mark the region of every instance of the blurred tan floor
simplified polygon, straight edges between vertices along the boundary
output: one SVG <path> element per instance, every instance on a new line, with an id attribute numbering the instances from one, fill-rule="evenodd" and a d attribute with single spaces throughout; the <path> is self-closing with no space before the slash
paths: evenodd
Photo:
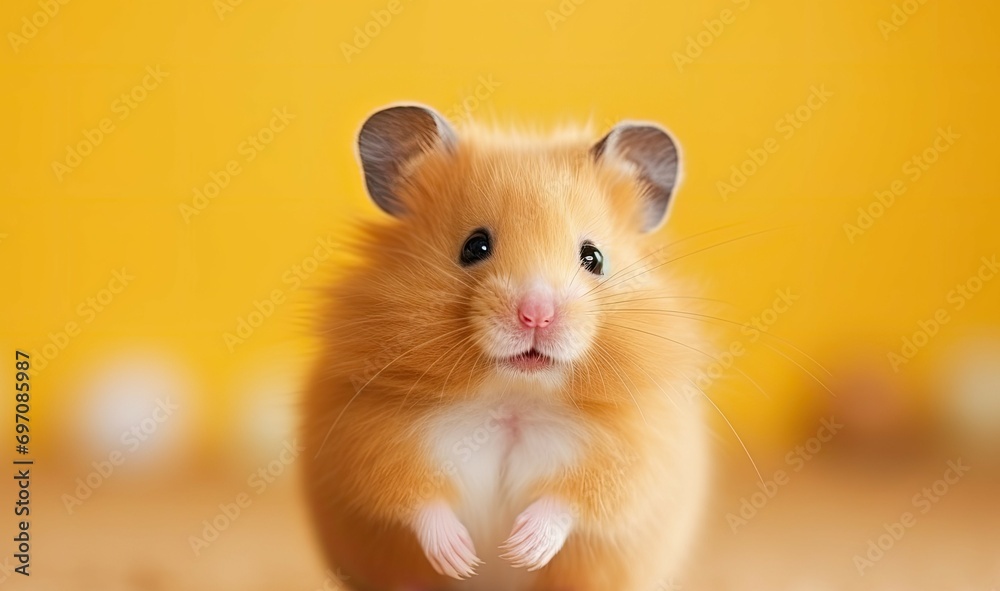
<path id="1" fill-rule="evenodd" d="M 719 591 L 742 589 L 781 591 L 880 590 L 1000 590 L 1000 479 L 996 465 L 966 460 L 973 467 L 929 512 L 916 515 L 917 523 L 861 577 L 852 562 L 852 555 L 865 552 L 868 539 L 883 533 L 882 523 L 896 521 L 904 510 L 913 510 L 912 497 L 944 472 L 946 458 L 888 461 L 859 468 L 856 461 L 830 454 L 805 465 L 734 535 L 725 514 L 739 511 L 740 499 L 757 491 L 754 474 L 734 452 L 730 462 L 721 466 L 703 534 L 689 572 L 663 589 Z M 36 496 L 33 573 L 29 580 L 10 574 L 0 583 L 0 589 L 134 591 L 315 591 L 323 588 L 331 574 L 325 569 L 312 542 L 295 475 L 288 475 L 257 497 L 213 544 L 196 558 L 188 542 L 217 511 L 219 503 L 231 501 L 246 486 L 242 479 L 211 482 L 193 478 L 182 487 L 146 486 L 140 490 L 130 483 L 109 481 L 70 517 L 56 494 Z M 39 478 L 35 491 L 51 491 L 44 478 Z M 765 477 L 774 472 L 762 465 Z"/>

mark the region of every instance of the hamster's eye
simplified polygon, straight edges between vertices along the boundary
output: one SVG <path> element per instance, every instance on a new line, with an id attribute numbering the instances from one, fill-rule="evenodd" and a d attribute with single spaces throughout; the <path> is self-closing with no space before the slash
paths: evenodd
<path id="1" fill-rule="evenodd" d="M 590 272 L 596 275 L 603 275 L 603 268 L 604 258 L 602 253 L 596 246 L 589 242 L 584 242 L 581 247 L 580 255 L 581 265 Z"/>
<path id="2" fill-rule="evenodd" d="M 490 235 L 485 229 L 477 229 L 468 237 L 463 247 L 460 257 L 460 261 L 463 266 L 468 266 L 486 259 L 491 255 L 492 251 Z"/>

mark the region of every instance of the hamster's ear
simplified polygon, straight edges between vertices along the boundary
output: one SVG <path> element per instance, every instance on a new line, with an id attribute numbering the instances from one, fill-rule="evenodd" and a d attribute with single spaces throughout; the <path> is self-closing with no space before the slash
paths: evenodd
<path id="1" fill-rule="evenodd" d="M 590 152 L 596 161 L 622 165 L 645 186 L 644 203 L 643 231 L 650 232 L 659 228 L 665 219 L 672 196 L 680 181 L 680 155 L 678 146 L 669 134 L 659 126 L 643 123 L 620 123 L 607 135 L 592 147 Z"/>
<path id="2" fill-rule="evenodd" d="M 359 154 L 369 195 L 378 206 L 389 214 L 396 216 L 405 213 L 405 207 L 398 195 L 398 190 L 412 167 L 425 153 L 439 149 L 452 150 L 456 142 L 455 135 L 449 124 L 433 110 L 418 106 L 396 106 L 379 111 L 370 116 L 363 125 L 358 138 Z"/>

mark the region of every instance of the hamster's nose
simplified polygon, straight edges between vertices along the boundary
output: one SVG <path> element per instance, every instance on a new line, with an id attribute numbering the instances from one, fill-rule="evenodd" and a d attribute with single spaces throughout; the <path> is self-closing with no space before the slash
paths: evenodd
<path id="1" fill-rule="evenodd" d="M 518 307 L 518 316 L 521 323 L 524 327 L 531 328 L 545 328 L 553 322 L 555 314 L 555 308 L 552 295 L 538 292 L 531 292 L 522 299 Z"/>

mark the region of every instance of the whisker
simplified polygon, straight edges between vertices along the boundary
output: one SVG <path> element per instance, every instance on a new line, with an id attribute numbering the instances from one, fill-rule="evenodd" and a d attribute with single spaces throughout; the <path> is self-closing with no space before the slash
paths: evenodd
<path id="1" fill-rule="evenodd" d="M 567 291 L 571 288 L 572 288 L 574 282 L 579 274 L 581 269 L 583 268 L 582 265 L 577 265 L 576 270 L 570 280 L 567 286 Z"/>
<path id="2" fill-rule="evenodd" d="M 647 268 L 636 274 L 614 283 L 609 284 L 606 282 L 601 284 L 600 289 L 596 290 L 598 292 L 617 286 L 626 281 L 630 281 L 654 270 L 681 259 L 722 246 L 759 235 L 783 229 L 784 228 L 772 228 L 755 232 L 731 239 L 705 247 L 696 250 L 667 260 L 652 267 Z"/>
<path id="3" fill-rule="evenodd" d="M 708 353 L 680 341 L 673 339 L 647 331 L 631 327 L 616 324 L 606 323 L 609 326 L 613 326 L 621 329 L 630 330 L 666 340 L 687 348 L 713 360 L 717 363 L 719 363 L 718 359 Z M 739 373 L 759 390 L 765 398 L 770 399 L 770 397 L 751 377 L 734 365 L 730 367 Z"/>
<path id="4" fill-rule="evenodd" d="M 661 392 L 680 412 L 684 412 L 674 399 L 663 390 L 662 386 L 660 386 L 659 381 L 655 379 L 638 364 L 636 366 Z"/>
<path id="5" fill-rule="evenodd" d="M 606 399 L 611 399 L 607 385 L 607 384 L 604 378 L 603 372 L 600 371 L 601 364 L 594 364 L 595 371 L 600 378 L 602 385 L 602 391 Z M 590 357 L 590 353 L 588 351 L 588 357 Z M 588 367 L 593 364 L 586 364 L 588 365 Z"/>
<path id="6" fill-rule="evenodd" d="M 662 296 L 639 298 L 632 298 L 616 301 L 606 302 L 607 305 L 611 305 L 636 302 L 641 301 L 646 301 L 672 299 L 686 299 L 704 301 L 708 301 L 725 305 L 737 310 L 740 309 L 730 302 L 718 299 L 698 296 L 688 296 L 672 295 L 670 296 Z M 618 296 L 628 295 L 626 294 L 611 293 L 607 295 L 595 298 L 590 298 L 590 301 L 597 301 Z M 655 290 L 646 290 L 652 292 Z"/>
<path id="7" fill-rule="evenodd" d="M 384 314 L 380 315 L 371 315 L 348 322 L 338 323 L 323 330 L 320 334 L 324 334 L 352 327 L 379 324 L 387 320 L 395 320 L 394 316 Z M 454 321 L 450 319 L 439 319 L 430 321 L 422 322 L 422 326 L 439 326 L 445 324 L 450 324 Z"/>
<path id="8" fill-rule="evenodd" d="M 434 366 L 456 347 L 471 339 L 475 335 L 468 335 L 451 346 L 440 355 L 430 364 L 425 369 L 423 373 L 417 378 L 404 395 L 403 400 L 397 408 L 397 412 L 403 408 L 410 394 L 420 382 Z"/>
<path id="9" fill-rule="evenodd" d="M 477 349 L 478 352 L 476 356 L 471 370 L 467 382 L 466 391 L 467 393 L 472 391 L 471 384 L 479 363 L 485 356 L 481 351 Z M 472 346 L 475 347 L 475 344 Z"/>
<path id="10" fill-rule="evenodd" d="M 720 443 L 726 443 L 724 439 L 713 429 L 708 429 L 707 431 L 712 438 L 716 441 Z M 672 381 L 668 381 L 667 383 L 671 390 L 675 392 L 679 396 L 686 398 L 686 397 L 683 393 L 679 391 Z M 673 376 L 679 375 L 686 378 L 687 377 L 682 374 L 675 372 L 671 372 Z M 702 395 L 706 395 L 702 390 Z M 692 402 L 689 399 L 687 402 L 688 403 Z"/>
<path id="11" fill-rule="evenodd" d="M 609 355 L 604 355 L 604 348 L 600 344 L 595 342 L 595 352 L 599 353 L 613 372 L 616 374 L 632 400 L 644 423 L 648 426 L 648 424 L 639 404 L 632 391 L 625 382 Z M 635 385 L 633 381 L 633 386 Z"/>
<path id="12" fill-rule="evenodd" d="M 650 257 L 655 256 L 661 253 L 665 250 L 692 239 L 714 232 L 737 226 L 743 223 L 739 222 L 718 227 L 693 234 L 679 239 L 654 249 L 650 252 L 617 271 L 607 278 L 606 282 L 619 275 L 627 271 L 628 269 Z M 589 294 L 589 291 L 583 295 Z"/>
<path id="13" fill-rule="evenodd" d="M 705 392 L 686 376 L 680 376 L 685 379 L 703 395 L 715 409 L 727 424 L 734 435 L 737 439 L 751 463 L 761 483 L 765 483 L 761 473 L 748 448 L 736 430 L 732 423 L 715 402 Z"/>
<path id="14" fill-rule="evenodd" d="M 709 319 L 736 325 L 741 327 L 746 325 L 731 320 L 710 315 L 682 311 L 649 309 L 640 309 L 620 308 L 615 310 L 642 313 L 649 313 L 688 318 L 705 321 Z M 836 394 L 822 381 L 806 368 L 777 348 L 762 340 L 761 344 L 773 351 L 798 367 L 832 396 L 836 398 Z M 808 359 L 829 375 L 833 375 L 825 367 L 792 343 L 776 335 L 761 330 L 760 335 L 780 341 Z"/>
<path id="15" fill-rule="evenodd" d="M 406 355 L 420 348 L 447 336 L 449 336 L 461 330 L 465 330 L 464 326 L 442 334 L 429 340 L 419 344 L 405 351 L 384 366 L 375 374 L 350 398 L 348 402 L 341 411 L 325 435 L 314 458 L 318 458 L 333 431 L 349 407 L 367 387 L 370 384 L 390 366 Z"/>
<path id="16" fill-rule="evenodd" d="M 571 364 L 569 367 L 570 369 L 570 376 L 569 381 L 571 384 L 575 382 L 577 369 L 576 366 Z M 572 395 L 568 396 L 568 398 L 579 411 L 583 414 L 583 410 Z M 587 370 L 589 380 L 589 367 Z"/>
<path id="17" fill-rule="evenodd" d="M 447 375 L 441 390 L 442 396 L 447 388 L 447 384 L 450 379 L 450 377 L 461 361 L 465 356 L 472 349 L 471 347 L 464 350 L 458 358 Z M 463 339 L 462 343 L 467 342 L 476 336 L 475 334 L 471 334 L 465 339 Z"/>
<path id="18" fill-rule="evenodd" d="M 676 316 L 687 317 L 691 317 L 695 319 L 710 319 L 742 327 L 747 325 L 733 320 L 711 315 L 681 310 L 671 310 L 647 308 L 615 308 L 614 311 L 645 312 L 659 313 Z M 832 376 L 831 372 L 815 359 L 791 342 L 777 335 L 764 331 L 760 331 L 761 335 L 778 341 L 792 348 L 798 353 L 813 363 L 827 374 Z M 659 299 L 657 298 L 644 298 L 647 299 Z M 628 303 L 626 302 L 614 302 L 617 303 Z"/>

